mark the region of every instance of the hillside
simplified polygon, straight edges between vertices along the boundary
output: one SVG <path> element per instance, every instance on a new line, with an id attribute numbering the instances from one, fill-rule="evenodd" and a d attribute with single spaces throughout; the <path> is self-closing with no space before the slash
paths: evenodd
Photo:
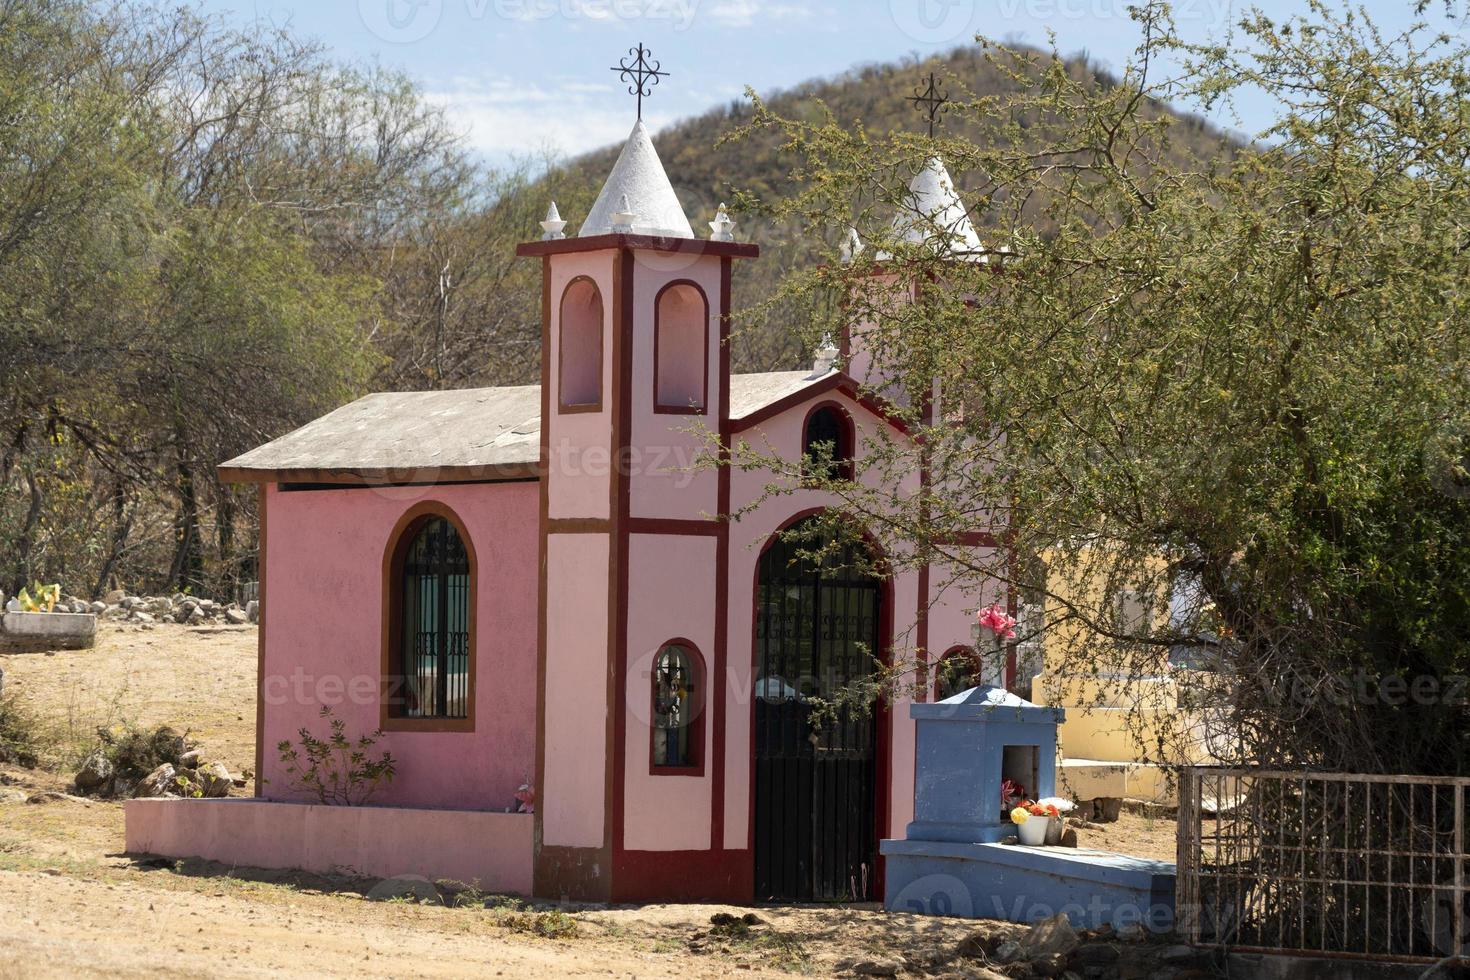
<path id="1" fill-rule="evenodd" d="M 812 80 L 789 90 L 760 94 L 770 107 L 784 117 L 817 119 L 825 106 L 839 122 L 878 138 L 895 131 L 921 132 L 924 120 L 908 101 L 921 77 L 933 70 L 954 99 L 1000 94 L 1010 84 L 975 45 L 920 62 L 914 60 L 858 66 L 836 77 Z M 750 119 L 749 100 L 741 99 L 673 125 L 655 134 L 657 148 L 696 234 L 701 234 L 718 204 L 741 191 L 765 199 L 780 195 L 794 161 L 780 150 L 780 134 L 765 131 L 738 142 L 717 145 L 724 136 Z M 737 215 L 737 236 L 762 245 L 762 259 L 738 264 L 734 284 L 736 310 L 751 307 L 774 294 L 783 272 L 811 260 L 811 250 L 799 235 Z M 554 198 L 575 231 L 621 148 L 612 146 L 573 160 L 519 191 L 530 199 L 532 211 Z M 732 363 L 737 371 L 795 369 L 809 360 L 798 311 L 788 310 L 785 316 L 737 327 Z M 1197 117 L 1179 116 L 1172 133 L 1176 153 L 1205 157 L 1233 152 L 1236 146 L 1226 135 Z M 982 143 L 988 137 L 983 125 L 953 113 L 943 123 L 948 133 Z M 976 182 L 973 174 L 953 173 L 962 194 Z M 1077 72 L 1096 69 L 1076 60 L 1068 67 Z"/>

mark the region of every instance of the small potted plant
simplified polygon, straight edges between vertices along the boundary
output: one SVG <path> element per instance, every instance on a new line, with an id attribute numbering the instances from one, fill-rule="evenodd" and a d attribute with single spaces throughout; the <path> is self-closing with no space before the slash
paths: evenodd
<path id="1" fill-rule="evenodd" d="M 1048 831 L 1053 818 L 1059 817 L 1059 812 L 1055 806 L 1031 802 L 1024 802 L 1011 811 L 1010 818 L 1017 827 L 1019 842 L 1027 846 L 1044 846 L 1047 842 Z"/>

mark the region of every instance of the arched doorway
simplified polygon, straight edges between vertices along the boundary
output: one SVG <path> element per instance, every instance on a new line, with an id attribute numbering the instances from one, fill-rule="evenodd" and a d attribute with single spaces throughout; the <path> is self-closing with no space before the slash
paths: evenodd
<path id="1" fill-rule="evenodd" d="M 755 635 L 754 776 L 755 883 L 757 900 L 868 900 L 876 893 L 879 769 L 877 713 L 849 707 L 827 717 L 815 716 L 811 699 L 825 697 L 873 672 L 873 657 L 882 651 L 884 583 L 857 567 L 851 552 L 832 556 L 818 567 L 798 555 L 813 546 L 776 538 L 761 556 L 758 571 Z"/>

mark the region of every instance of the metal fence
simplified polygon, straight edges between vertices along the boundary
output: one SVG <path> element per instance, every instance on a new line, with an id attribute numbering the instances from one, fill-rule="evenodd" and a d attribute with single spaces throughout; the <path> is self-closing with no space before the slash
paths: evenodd
<path id="1" fill-rule="evenodd" d="M 1176 907 L 1181 931 L 1195 944 L 1247 951 L 1429 962 L 1467 959 L 1467 859 L 1464 826 L 1466 790 L 1470 779 L 1317 773 L 1193 767 L 1181 772 Z"/>

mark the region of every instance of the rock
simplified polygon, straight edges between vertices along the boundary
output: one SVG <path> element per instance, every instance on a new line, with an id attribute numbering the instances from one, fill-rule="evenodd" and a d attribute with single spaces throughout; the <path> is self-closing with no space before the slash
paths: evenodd
<path id="1" fill-rule="evenodd" d="M 85 759 L 75 778 L 75 785 L 81 792 L 97 791 L 111 781 L 114 775 L 114 768 L 110 760 L 101 752 L 94 752 Z"/>
<path id="2" fill-rule="evenodd" d="M 248 622 L 256 624 L 259 620 L 259 610 L 260 606 L 258 600 L 250 600 L 246 605 L 245 610 Z"/>
<path id="3" fill-rule="evenodd" d="M 107 611 L 108 606 L 105 602 L 95 601 L 88 604 L 88 611 L 95 615 L 101 615 Z"/>
<path id="4" fill-rule="evenodd" d="M 1097 821 L 1103 823 L 1112 823 L 1118 821 L 1121 813 L 1122 803 L 1121 798 L 1100 798 L 1093 801 L 1096 814 Z"/>
<path id="5" fill-rule="evenodd" d="M 184 617 L 184 621 L 191 625 L 197 624 L 203 621 L 206 617 L 202 609 L 198 605 L 190 608 L 186 617 Z"/>
<path id="6" fill-rule="evenodd" d="M 1202 955 L 1202 951 L 1188 945 L 1177 944 L 1164 947 L 1155 954 L 1158 960 L 1165 963 L 1181 963 L 1190 961 Z"/>
<path id="7" fill-rule="evenodd" d="M 1021 940 L 1020 946 L 1025 958 L 1033 960 L 1056 954 L 1069 954 L 1078 947 L 1080 940 L 1066 913 L 1059 913 L 1051 917 L 1037 922 Z"/>
<path id="8" fill-rule="evenodd" d="M 901 961 L 886 959 L 860 961 L 852 965 L 851 972 L 856 975 L 863 976 L 888 977 L 895 977 L 904 966 Z"/>
<path id="9" fill-rule="evenodd" d="M 1071 953 L 1068 959 L 1068 966 L 1086 976 L 1099 976 L 1118 961 L 1120 954 L 1118 947 L 1104 942 L 1089 942 L 1077 946 Z"/>
<path id="10" fill-rule="evenodd" d="M 196 774 L 196 780 L 206 798 L 220 798 L 228 796 L 229 792 L 233 785 L 233 777 L 224 764 L 216 761 L 200 767 Z"/>
<path id="11" fill-rule="evenodd" d="M 201 761 L 201 752 L 197 749 L 191 749 L 180 754 L 178 761 L 178 765 L 183 768 L 197 768 Z"/>
<path id="12" fill-rule="evenodd" d="M 156 616 L 167 614 L 173 612 L 173 606 L 171 601 L 165 597 L 161 597 L 150 600 L 147 605 L 147 611 Z"/>
<path id="13" fill-rule="evenodd" d="M 77 801 L 79 798 L 63 793 L 51 791 L 42 791 L 30 795 L 25 799 L 26 804 L 43 805 L 53 803 L 71 801 Z"/>
<path id="14" fill-rule="evenodd" d="M 236 608 L 225 609 L 224 616 L 227 622 L 237 625 L 242 625 L 248 622 L 248 618 L 247 614 L 244 610 Z"/>
<path id="15" fill-rule="evenodd" d="M 384 901 L 408 898 L 430 905 L 444 905 L 443 900 L 435 886 L 426 877 L 415 875 L 402 875 L 380 881 L 367 893 L 366 898 L 371 901 Z"/>
<path id="16" fill-rule="evenodd" d="M 126 593 L 120 589 L 113 589 L 104 594 L 102 601 L 108 605 L 114 605 L 121 604 L 126 597 Z"/>
<path id="17" fill-rule="evenodd" d="M 990 955 L 992 961 L 999 964 L 1010 963 L 1026 957 L 1020 943 L 1008 939 L 998 944 Z"/>
<path id="18" fill-rule="evenodd" d="M 7 612 L 20 612 L 22 611 L 20 603 L 18 599 L 12 598 L 7 600 L 4 607 Z"/>
<path id="19" fill-rule="evenodd" d="M 1128 922 L 1119 927 L 1117 931 L 1117 937 L 1126 942 L 1143 942 L 1147 937 L 1147 931 L 1140 922 Z"/>
<path id="20" fill-rule="evenodd" d="M 6 787 L 0 787 L 0 805 L 26 802 L 27 794 L 23 791 L 14 788 Z"/>
<path id="21" fill-rule="evenodd" d="M 1068 959 L 1065 955 L 1058 953 L 1032 960 L 1030 964 L 1034 975 L 1047 978 L 1059 978 L 1067 971 Z"/>
<path id="22" fill-rule="evenodd" d="M 1060 840 L 1060 846 L 1064 847 L 1077 848 L 1079 845 L 1079 838 L 1076 830 L 1068 827 L 1063 833 Z"/>
<path id="23" fill-rule="evenodd" d="M 142 611 L 133 611 L 132 618 L 137 622 L 146 624 L 154 622 L 154 617 L 150 613 Z"/>
<path id="24" fill-rule="evenodd" d="M 176 786 L 177 771 L 171 763 L 164 763 L 156 768 L 141 780 L 136 786 L 132 795 L 136 798 L 144 798 L 161 797 L 172 794 Z"/>

